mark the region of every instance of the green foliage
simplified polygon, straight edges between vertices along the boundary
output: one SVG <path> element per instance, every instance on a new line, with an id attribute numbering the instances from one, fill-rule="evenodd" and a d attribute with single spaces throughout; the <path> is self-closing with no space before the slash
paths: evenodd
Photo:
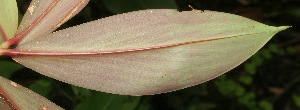
<path id="1" fill-rule="evenodd" d="M 123 96 L 109 94 L 97 92 L 93 92 L 92 94 L 88 96 L 84 102 L 80 103 L 77 105 L 75 110 L 112 110 L 135 110 L 137 107 L 140 101 L 140 98 L 142 97 Z"/>
<path id="2" fill-rule="evenodd" d="M 3 60 L 0 60 L 0 68 L 1 76 L 8 78 L 11 77 L 12 74 L 17 71 L 25 67 L 23 67 L 23 66 L 15 62 Z"/>
<path id="3" fill-rule="evenodd" d="M 295 54 L 297 51 L 295 47 L 290 46 L 286 48 L 287 53 L 291 54 Z"/>
<path id="4" fill-rule="evenodd" d="M 293 93 L 292 98 L 294 103 L 299 109 L 300 107 L 300 95 L 294 94 Z"/>
<path id="5" fill-rule="evenodd" d="M 71 86 L 74 94 L 76 96 L 76 100 L 80 101 L 79 102 L 77 106 L 76 104 L 75 110 L 88 110 L 86 109 L 93 110 L 136 110 L 138 107 L 139 109 L 137 110 L 148 110 L 148 107 L 144 105 L 146 104 L 141 104 L 141 97 L 127 96 L 123 96 L 115 95 L 99 92 L 92 91 L 84 88 L 73 86 Z"/>
<path id="6" fill-rule="evenodd" d="M 248 92 L 242 95 L 244 96 L 240 97 L 239 96 L 238 102 L 243 105 L 250 110 L 251 109 L 257 109 L 257 106 L 255 101 L 256 95 L 252 92 Z"/>
<path id="7" fill-rule="evenodd" d="M 92 91 L 90 90 L 75 86 L 72 85 L 71 87 L 75 96 L 76 96 L 77 100 L 82 101 L 86 100 L 88 97 L 91 97 Z"/>
<path id="8" fill-rule="evenodd" d="M 51 81 L 47 79 L 40 79 L 38 80 L 34 83 L 29 86 L 29 90 L 30 89 L 39 94 L 43 96 L 48 96 L 49 93 L 53 90 L 53 86 Z"/>
<path id="9" fill-rule="evenodd" d="M 259 102 L 259 107 L 263 110 L 273 110 L 273 106 L 272 103 L 269 102 L 265 100 L 263 100 Z"/>
<path id="10" fill-rule="evenodd" d="M 174 0 L 103 0 L 104 5 L 112 12 L 117 14 L 118 13 L 123 13 L 128 12 L 145 9 L 162 9 L 160 8 L 167 9 L 177 9 L 177 8 L 176 4 Z"/>
<path id="11" fill-rule="evenodd" d="M 244 93 L 245 95 L 245 90 L 241 85 L 236 82 L 232 80 L 227 79 L 225 76 L 225 75 L 222 76 L 216 81 L 215 82 L 216 87 L 217 85 L 218 90 L 222 95 L 227 96 L 227 95 L 242 96 Z"/>
<path id="12" fill-rule="evenodd" d="M 240 76 L 239 81 L 244 84 L 247 85 L 248 85 L 252 84 L 253 80 L 253 78 L 249 75 L 243 75 L 245 76 Z"/>

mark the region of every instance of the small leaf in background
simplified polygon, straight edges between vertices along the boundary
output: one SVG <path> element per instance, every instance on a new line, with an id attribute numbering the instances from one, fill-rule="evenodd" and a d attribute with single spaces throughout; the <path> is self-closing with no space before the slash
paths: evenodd
<path id="1" fill-rule="evenodd" d="M 51 81 L 46 79 L 40 79 L 38 80 L 34 83 L 29 86 L 29 90 L 30 89 L 41 95 L 45 97 L 47 97 L 50 92 L 51 92 L 53 87 Z"/>
<path id="2" fill-rule="evenodd" d="M 81 103 L 79 103 L 75 110 L 135 110 L 139 103 L 141 97 L 123 96 L 109 94 L 105 93 L 97 92 L 93 92 L 91 96 L 86 99 L 86 100 Z"/>
<path id="3" fill-rule="evenodd" d="M 248 73 L 252 75 L 254 75 L 256 72 L 256 65 L 250 62 L 248 64 L 247 62 L 244 66 L 244 70 Z"/>
<path id="4" fill-rule="evenodd" d="M 261 109 L 262 110 L 273 110 L 273 106 L 272 103 L 269 102 L 265 100 L 262 100 L 261 102 L 260 100 L 258 104 Z"/>
<path id="5" fill-rule="evenodd" d="M 299 109 L 300 107 L 300 95 L 293 94 L 292 97 L 294 103 Z"/>
<path id="6" fill-rule="evenodd" d="M 262 65 L 264 61 L 264 60 L 261 56 L 259 51 L 258 53 L 257 53 L 250 58 L 252 64 L 256 66 L 254 67 L 258 67 Z"/>
<path id="7" fill-rule="evenodd" d="M 275 44 L 271 44 L 267 46 L 267 49 L 271 51 L 273 53 L 278 53 L 279 51 L 278 46 Z"/>
<path id="8" fill-rule="evenodd" d="M 62 108 L 61 108 L 50 101 L 34 92 L 15 83 L 9 80 L 2 77 L 0 77 L 0 87 L 1 91 L 0 91 L 3 96 L 7 98 L 8 97 L 12 98 L 10 100 L 11 104 L 13 102 L 17 105 L 13 105 L 14 107 L 19 109 L 22 110 L 43 110 L 47 109 L 56 110 L 62 110 Z M 4 94 L 5 92 L 5 96 Z"/>
<path id="9" fill-rule="evenodd" d="M 79 98 L 77 99 L 81 101 L 84 100 L 89 97 L 91 96 L 92 92 L 91 90 L 79 87 L 75 86 L 71 86 L 72 89 L 76 97 L 77 98 Z"/>
<path id="10" fill-rule="evenodd" d="M 294 54 L 298 51 L 297 50 L 296 48 L 292 46 L 288 46 L 286 49 L 287 53 L 290 54 Z"/>
<path id="11" fill-rule="evenodd" d="M 177 6 L 175 0 L 103 0 L 104 5 L 112 12 L 116 14 L 117 14 L 134 11 L 148 9 L 177 9 Z"/>
<path id="12" fill-rule="evenodd" d="M 139 101 L 135 110 L 152 110 L 151 107 L 149 100 L 150 100 L 148 96 L 148 98 L 142 97 L 138 97 L 140 98 Z M 136 106 L 137 105 L 132 104 L 132 106 Z"/>
<path id="13" fill-rule="evenodd" d="M 252 108 L 254 110 L 254 108 L 257 108 L 256 101 L 255 102 L 256 95 L 252 92 L 247 92 L 247 93 L 240 97 L 239 98 L 238 100 L 239 102 L 240 103 L 247 107 L 248 108 Z"/>
<path id="14" fill-rule="evenodd" d="M 25 67 L 15 62 L 4 60 L 0 60 L 0 75 L 3 77 L 8 78 L 15 72 Z"/>
<path id="15" fill-rule="evenodd" d="M 222 78 L 219 78 L 219 79 L 215 81 L 215 85 L 216 85 L 220 93 L 225 96 L 229 95 L 240 96 L 245 94 L 245 89 L 242 87 L 244 86 L 242 86 L 236 82 L 232 80 L 228 80 L 225 76 L 222 76 Z"/>
<path id="16" fill-rule="evenodd" d="M 272 56 L 274 55 L 272 55 L 270 50 L 266 49 L 263 49 L 259 52 L 261 52 L 263 58 L 268 59 L 266 60 L 272 59 Z"/>
<path id="17" fill-rule="evenodd" d="M 256 74 L 257 68 L 263 64 L 264 60 L 261 54 L 261 51 L 258 52 L 252 56 L 249 60 L 249 61 L 244 64 L 244 70 L 251 75 L 252 75 Z"/>
<path id="18" fill-rule="evenodd" d="M 252 83 L 253 79 L 250 75 L 243 75 L 245 76 L 240 76 L 239 79 L 239 81 L 246 85 L 250 85 Z"/>

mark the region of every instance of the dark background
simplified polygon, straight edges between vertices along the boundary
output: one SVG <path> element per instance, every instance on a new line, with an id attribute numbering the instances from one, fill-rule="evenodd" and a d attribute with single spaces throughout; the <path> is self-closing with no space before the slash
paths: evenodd
<path id="1" fill-rule="evenodd" d="M 300 34 L 299 30 L 300 26 L 300 0 L 175 0 L 177 1 L 169 0 L 91 0 L 89 4 L 77 15 L 61 27 L 61 29 L 109 16 L 130 11 L 152 8 L 175 8 L 180 11 L 185 10 L 191 10 L 189 5 L 196 9 L 218 11 L 241 15 L 269 25 L 278 26 L 285 25 L 294 27 L 277 34 L 257 53 L 241 65 L 227 73 L 217 78 L 202 84 L 173 92 L 156 95 L 136 97 L 130 96 L 123 96 L 104 93 L 85 89 L 73 86 L 41 75 L 14 62 L 9 57 L 0 57 L 0 71 L 4 73 L 0 75 L 6 77 L 24 86 L 33 90 L 62 107 L 69 110 L 75 109 L 80 110 L 109 110 L 113 109 L 134 110 L 296 110 L 300 109 L 300 59 L 299 55 L 300 49 Z M 24 14 L 31 0 L 17 0 L 20 13 L 20 16 Z"/>

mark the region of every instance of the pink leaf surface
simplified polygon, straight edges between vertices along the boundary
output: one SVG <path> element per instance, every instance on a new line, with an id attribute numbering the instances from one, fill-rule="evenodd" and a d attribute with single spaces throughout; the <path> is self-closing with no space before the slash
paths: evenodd
<path id="1" fill-rule="evenodd" d="M 89 1 L 90 0 L 32 0 L 31 4 L 30 4 L 28 9 L 24 16 L 16 34 L 16 41 L 23 40 L 19 43 L 21 44 L 27 42 L 38 37 L 41 37 L 50 33 L 57 29 L 60 26 L 79 12 Z"/>
<path id="2" fill-rule="evenodd" d="M 28 89 L 23 87 L 20 85 L 16 84 L 16 83 L 4 78 L 0 76 L 0 109 L 3 110 L 62 110 L 62 108 L 61 108 L 45 98 Z"/>
<path id="3" fill-rule="evenodd" d="M 116 94 L 139 95 L 157 94 L 184 88 L 198 84 L 216 77 L 226 72 L 240 64 L 252 55 L 259 49 L 276 33 L 289 27 L 272 27 L 238 16 L 219 12 L 207 11 L 202 12 L 197 10 L 184 12 L 179 12 L 172 10 L 163 9 L 161 10 L 146 10 L 128 13 L 114 16 L 91 22 L 56 32 L 52 34 L 29 41 L 18 46 L 17 49 L 2 53 L 9 55 L 10 53 L 16 61 L 42 74 L 68 83 L 87 88 Z"/>

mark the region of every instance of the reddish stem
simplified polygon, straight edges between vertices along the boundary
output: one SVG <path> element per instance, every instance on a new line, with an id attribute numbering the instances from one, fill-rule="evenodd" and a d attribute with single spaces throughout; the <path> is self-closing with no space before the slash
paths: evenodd
<path id="1" fill-rule="evenodd" d="M 59 0 L 56 0 L 44 13 L 43 12 L 41 16 L 40 16 L 30 25 L 23 31 L 15 36 L 14 38 L 10 39 L 5 42 L 6 44 L 6 45 L 10 46 L 18 44 L 26 35 L 28 35 L 33 28 L 36 27 L 37 24 L 41 22 L 44 17 L 55 7 Z"/>

